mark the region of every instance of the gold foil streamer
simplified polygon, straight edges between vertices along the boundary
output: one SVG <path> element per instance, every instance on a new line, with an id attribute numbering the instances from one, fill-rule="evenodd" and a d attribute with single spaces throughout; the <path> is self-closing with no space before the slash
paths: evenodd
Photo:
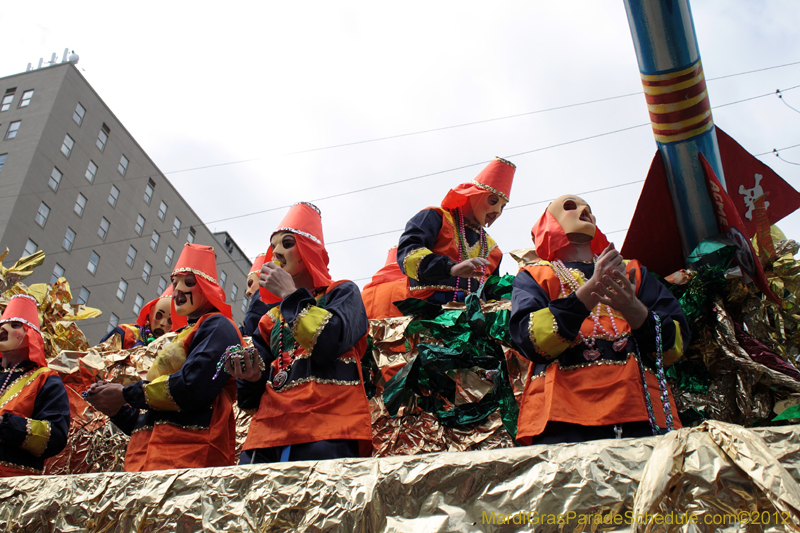
<path id="1" fill-rule="evenodd" d="M 411 456 L 268 464 L 216 468 L 63 476 L 35 476 L 0 479 L 0 529 L 10 531 L 208 531 L 375 531 L 400 532 L 499 531 L 574 532 L 589 531 L 630 532 L 640 509 L 662 510 L 662 517 L 677 516 L 685 509 L 699 521 L 696 525 L 652 526 L 641 531 L 731 532 L 738 531 L 788 531 L 797 527 L 797 487 L 800 459 L 799 426 L 748 430 L 712 423 L 699 430 L 682 430 L 667 436 L 460 453 L 435 453 Z M 704 524 L 705 520 L 741 513 L 781 513 L 791 526 L 747 526 L 734 522 L 727 525 Z M 664 492 L 665 479 L 678 488 Z"/>
<path id="2" fill-rule="evenodd" d="M 734 520 L 732 526 L 746 526 L 748 522 L 756 530 L 761 530 L 765 522 L 778 526 L 778 530 L 800 530 L 800 486 L 773 454 L 765 441 L 756 433 L 743 427 L 716 421 L 706 421 L 699 427 L 674 431 L 660 439 L 645 467 L 634 500 L 633 512 L 635 516 L 655 515 L 701 516 L 716 515 Z M 664 524 L 660 527 L 642 522 L 634 527 L 635 532 L 670 531 L 674 529 Z M 711 527 L 699 527 L 699 531 L 717 531 L 718 524 L 711 523 Z M 795 459 L 798 447 L 796 439 L 787 439 L 794 449 Z M 723 491 L 717 493 L 718 487 L 725 487 Z"/>

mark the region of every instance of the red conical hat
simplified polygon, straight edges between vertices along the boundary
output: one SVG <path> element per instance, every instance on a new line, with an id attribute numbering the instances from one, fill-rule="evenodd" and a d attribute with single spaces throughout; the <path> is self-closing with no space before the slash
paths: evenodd
<path id="1" fill-rule="evenodd" d="M 172 299 L 172 295 L 173 289 L 172 285 L 168 285 L 167 287 L 160 297 L 152 300 L 142 307 L 138 316 L 136 323 L 138 326 L 143 327 L 148 323 L 150 314 L 153 308 L 160 299 L 165 298 L 169 298 L 170 300 L 172 327 L 171 332 L 184 327 L 187 323 L 186 317 L 177 314 Z"/>
<path id="2" fill-rule="evenodd" d="M 388 250 L 386 262 L 384 266 L 374 274 L 370 282 L 363 287 L 365 289 L 384 283 L 401 279 L 406 280 L 406 275 L 401 271 L 397 261 L 397 245 Z"/>
<path id="3" fill-rule="evenodd" d="M 324 243 L 321 220 L 321 213 L 317 207 L 307 202 L 300 202 L 292 206 L 277 228 L 270 236 L 283 232 L 291 232 L 295 234 L 296 244 L 302 260 L 312 277 L 315 288 L 326 287 L 332 283 L 328 269 L 329 259 Z M 261 299 L 267 303 L 281 300 L 262 287 L 260 287 Z M 265 262 L 272 261 L 273 249 L 271 244 L 266 254 Z"/>
<path id="4" fill-rule="evenodd" d="M 262 253 L 257 256 L 254 261 L 248 273 L 248 275 L 256 272 L 260 272 L 262 267 L 266 261 L 267 253 Z"/>
<path id="5" fill-rule="evenodd" d="M 44 350 L 44 346 L 38 313 L 38 302 L 34 297 L 24 294 L 18 294 L 11 298 L 0 319 L 0 324 L 8 322 L 18 322 L 22 323 L 28 339 L 29 349 L 29 354 L 28 359 L 40 367 L 47 366 Z"/>
<path id="6" fill-rule="evenodd" d="M 510 202 L 510 194 L 516 167 L 512 162 L 496 156 L 471 182 L 461 184 L 455 188 L 450 190 L 440 205 L 446 209 L 455 209 L 465 204 L 470 196 L 491 192 Z"/>
<path id="7" fill-rule="evenodd" d="M 548 209 L 544 213 L 532 228 L 531 233 L 534 243 L 536 253 L 542 260 L 551 261 L 556 258 L 556 253 L 561 249 L 568 245 L 569 241 L 566 234 L 561 226 Z M 594 255 L 598 255 L 607 247 L 609 242 L 604 234 L 600 230 L 595 224 L 595 234 L 591 242 L 591 250 Z"/>
<path id="8" fill-rule="evenodd" d="M 195 273 L 201 291 L 220 313 L 232 320 L 231 307 L 225 303 L 226 299 L 225 292 L 218 284 L 217 277 L 216 257 L 213 247 L 191 243 L 187 243 L 182 250 L 172 274 L 173 278 L 176 274 Z"/>

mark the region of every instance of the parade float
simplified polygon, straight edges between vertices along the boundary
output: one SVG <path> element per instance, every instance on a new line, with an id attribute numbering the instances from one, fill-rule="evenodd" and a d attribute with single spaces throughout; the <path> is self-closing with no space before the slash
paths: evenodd
<path id="1" fill-rule="evenodd" d="M 374 457 L 365 459 L 270 464 L 129 474 L 121 471 L 127 438 L 79 395 L 98 378 L 126 384 L 144 377 L 163 338 L 148 346 L 121 351 L 114 341 L 90 348 L 75 322 L 98 311 L 72 305 L 67 281 L 27 287 L 20 281 L 42 259 L 34 255 L 3 271 L 3 298 L 25 291 L 38 299 L 51 367 L 61 373 L 71 399 L 72 425 L 67 450 L 48 462 L 45 475 L 0 480 L 0 526 L 12 531 L 800 531 L 800 423 L 800 372 L 797 363 L 800 334 L 800 263 L 795 258 L 800 247 L 774 225 L 800 205 L 800 194 L 714 125 L 688 0 L 625 0 L 626 7 L 658 150 L 645 183 L 622 253 L 637 258 L 657 274 L 679 300 L 692 329 L 692 341 L 683 359 L 669 369 L 668 376 L 685 428 L 662 436 L 564 445 L 516 447 L 516 419 L 528 363 L 508 336 L 512 275 L 486 281 L 499 300 L 485 303 L 474 293 L 465 302 L 438 306 L 414 299 L 396 303 L 404 316 L 371 320 L 369 347 L 362 360 L 372 413 Z M 517 250 L 511 255 L 521 266 L 536 261 L 535 250 Z M 237 414 L 241 444 L 249 417 Z"/>

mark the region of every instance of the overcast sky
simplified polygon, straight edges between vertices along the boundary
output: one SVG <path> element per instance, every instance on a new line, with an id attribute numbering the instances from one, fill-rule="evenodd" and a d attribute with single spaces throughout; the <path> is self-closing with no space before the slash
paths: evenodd
<path id="1" fill-rule="evenodd" d="M 290 203 L 313 200 L 321 208 L 333 279 L 354 279 L 362 286 L 384 262 L 386 251 L 395 244 L 406 221 L 421 208 L 439 203 L 449 188 L 473 178 L 494 155 L 510 158 L 518 167 L 509 207 L 489 231 L 504 251 L 531 246 L 529 229 L 551 199 L 566 193 L 584 194 L 609 238 L 621 246 L 655 148 L 625 10 L 621 0 L 454 2 L 226 2 L 211 4 L 196 2 L 10 2 L 2 8 L 4 48 L 0 58 L 0 77 L 13 74 L 68 47 L 80 55 L 79 69 L 110 108 L 211 229 L 228 231 L 250 257 L 263 251 Z M 790 183 L 800 189 L 800 147 L 781 149 L 800 144 L 800 115 L 773 95 L 780 88 L 787 103 L 800 110 L 800 79 L 800 3 L 796 0 L 694 0 L 691 5 L 715 123 Z M 791 237 L 800 240 L 800 214 L 795 213 L 778 225 Z M 517 271 L 508 256 L 502 264 L 507 272 Z M 231 220 L 226 218 L 266 210 L 271 211 Z M 376 188 L 332 198 L 327 197 L 370 187 Z M 789 164 L 771 154 L 776 149 Z M 586 192 L 620 185 L 602 192 Z"/>

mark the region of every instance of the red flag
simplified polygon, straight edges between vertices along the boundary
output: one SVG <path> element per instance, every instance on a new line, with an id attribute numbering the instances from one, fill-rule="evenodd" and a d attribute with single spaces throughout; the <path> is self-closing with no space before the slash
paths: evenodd
<path id="1" fill-rule="evenodd" d="M 743 271 L 753 278 L 756 285 L 764 294 L 777 303 L 781 303 L 780 299 L 771 291 L 760 261 L 756 255 L 751 243 L 749 235 L 743 222 L 731 199 L 722 186 L 710 165 L 702 154 L 698 154 L 704 171 L 708 191 L 718 223 L 719 232 L 733 240 L 737 248 L 736 259 Z"/>
<path id="2" fill-rule="evenodd" d="M 800 194 L 769 167 L 754 157 L 718 127 L 716 127 L 717 138 L 726 181 L 726 189 L 741 218 L 743 225 L 742 229 L 749 235 L 755 235 L 757 231 L 756 209 L 755 202 L 761 195 L 766 195 L 764 206 L 769 223 L 774 224 L 800 207 Z"/>

